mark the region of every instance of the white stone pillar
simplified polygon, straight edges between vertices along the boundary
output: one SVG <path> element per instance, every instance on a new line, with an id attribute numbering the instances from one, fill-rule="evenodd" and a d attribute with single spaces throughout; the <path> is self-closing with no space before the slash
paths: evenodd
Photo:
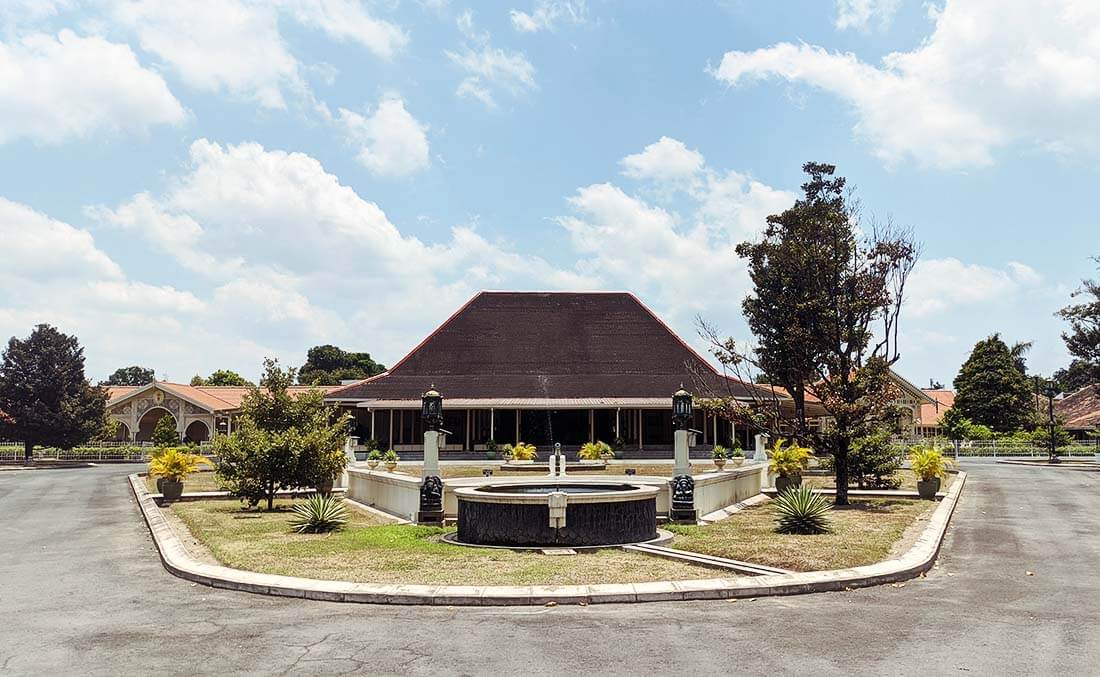
<path id="1" fill-rule="evenodd" d="M 768 439 L 768 435 L 761 433 L 755 436 L 755 440 L 754 460 L 767 460 L 766 447 Z"/>
<path id="2" fill-rule="evenodd" d="M 424 457 L 422 473 L 422 477 L 435 476 L 440 476 L 439 465 L 439 431 L 427 430 L 424 433 Z"/>
<path id="3" fill-rule="evenodd" d="M 495 441 L 495 409 L 490 408 L 490 416 L 489 435 L 489 439 Z"/>
<path id="4" fill-rule="evenodd" d="M 685 429 L 679 429 L 674 431 L 674 467 L 673 476 L 685 475 L 691 475 L 691 470 L 689 455 L 689 431 Z"/>

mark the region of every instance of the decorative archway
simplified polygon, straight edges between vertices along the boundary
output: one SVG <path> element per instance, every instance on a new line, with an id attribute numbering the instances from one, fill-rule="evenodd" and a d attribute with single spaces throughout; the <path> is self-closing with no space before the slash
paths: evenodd
<path id="1" fill-rule="evenodd" d="M 171 412 L 162 407 L 153 407 L 144 413 L 139 420 L 137 432 L 135 438 L 135 442 L 151 442 L 153 438 L 153 432 L 160 419 L 166 416 L 171 417 L 173 421 L 177 420 Z"/>
<path id="2" fill-rule="evenodd" d="M 189 442 L 201 443 L 209 440 L 210 436 L 210 430 L 208 426 L 204 421 L 198 420 L 193 420 L 187 427 L 185 433 L 185 440 Z"/>
<path id="3" fill-rule="evenodd" d="M 115 419 L 117 421 L 118 425 L 113 441 L 118 442 L 127 442 L 131 440 L 131 432 L 128 424 L 122 421 Z"/>

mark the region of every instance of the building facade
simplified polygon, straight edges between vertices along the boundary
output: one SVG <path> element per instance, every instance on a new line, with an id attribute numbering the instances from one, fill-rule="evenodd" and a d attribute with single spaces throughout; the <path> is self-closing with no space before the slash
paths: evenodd
<path id="1" fill-rule="evenodd" d="M 363 441 L 374 439 L 380 448 L 407 451 L 422 450 L 421 394 L 433 387 L 443 394 L 445 439 L 441 451 L 482 451 L 492 442 L 499 445 L 521 441 L 545 448 L 557 442 L 570 451 L 589 441 L 602 441 L 632 450 L 666 450 L 672 447 L 671 395 L 682 386 L 701 396 L 729 396 L 748 399 L 750 385 L 720 373 L 630 293 L 576 292 L 480 292 L 385 373 L 330 392 L 326 399 L 353 414 L 357 436 Z M 697 410 L 694 423 L 696 447 L 733 446 L 752 448 L 752 431 Z"/>

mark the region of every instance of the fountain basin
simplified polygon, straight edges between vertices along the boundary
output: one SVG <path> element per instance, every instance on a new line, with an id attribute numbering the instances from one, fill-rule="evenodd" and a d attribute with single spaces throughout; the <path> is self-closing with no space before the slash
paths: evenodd
<path id="1" fill-rule="evenodd" d="M 563 478 L 545 478 L 529 481 L 485 484 L 477 487 L 455 489 L 458 506 L 458 541 L 469 544 L 526 547 L 581 547 L 645 542 L 657 538 L 656 515 L 657 488 L 619 482 L 570 480 Z M 553 511 L 551 502 L 557 502 Z"/>

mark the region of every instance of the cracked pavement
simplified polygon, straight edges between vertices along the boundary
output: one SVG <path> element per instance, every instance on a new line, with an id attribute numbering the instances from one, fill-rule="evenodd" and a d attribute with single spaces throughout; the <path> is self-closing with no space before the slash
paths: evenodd
<path id="1" fill-rule="evenodd" d="M 0 472 L 0 675 L 72 673 L 91 675 L 198 674 L 413 674 L 458 675 L 576 673 L 626 674 L 803 673 L 830 674 L 1093 674 L 1100 657 L 1100 581 L 1094 572 L 1100 559 L 1100 473 L 973 463 L 964 466 L 970 475 L 936 568 L 925 578 L 894 586 L 796 597 L 652 604 L 501 608 L 391 607 L 306 601 L 217 590 L 178 579 L 163 570 L 124 477 L 142 466 Z"/>

